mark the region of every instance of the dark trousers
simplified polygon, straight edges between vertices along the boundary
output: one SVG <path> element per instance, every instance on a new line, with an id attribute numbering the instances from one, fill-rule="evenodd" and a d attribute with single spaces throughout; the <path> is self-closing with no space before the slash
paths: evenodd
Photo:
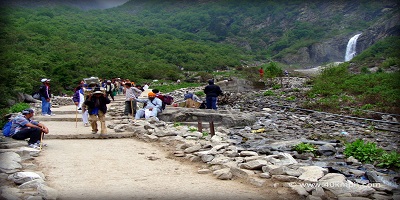
<path id="1" fill-rule="evenodd" d="M 137 104 L 136 100 L 132 100 L 134 101 L 125 101 L 125 106 L 124 115 L 132 115 L 133 113 L 133 117 L 136 113 Z"/>
<path id="2" fill-rule="evenodd" d="M 12 136 L 13 139 L 20 140 L 26 140 L 24 139 L 30 138 L 30 140 L 28 142 L 28 144 L 33 144 L 39 141 L 40 141 L 41 137 L 41 129 L 37 128 L 26 128 L 16 133 Z"/>
<path id="3" fill-rule="evenodd" d="M 217 97 L 206 97 L 206 105 L 207 109 L 212 109 L 217 110 L 217 106 L 216 105 L 217 101 Z"/>
<path id="4" fill-rule="evenodd" d="M 106 92 L 107 96 L 107 99 L 109 95 L 110 96 L 114 102 L 114 98 L 112 90 L 111 92 Z"/>

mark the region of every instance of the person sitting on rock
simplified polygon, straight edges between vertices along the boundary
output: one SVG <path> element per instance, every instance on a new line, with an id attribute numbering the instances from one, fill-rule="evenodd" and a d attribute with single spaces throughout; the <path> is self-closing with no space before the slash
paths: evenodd
<path id="1" fill-rule="evenodd" d="M 40 141 L 43 133 L 47 134 L 49 133 L 49 129 L 43 124 L 36 121 L 30 119 L 34 116 L 34 110 L 30 109 L 26 109 L 22 111 L 22 115 L 19 115 L 12 120 L 12 123 L 10 131 L 10 137 L 17 140 L 24 140 L 28 138 L 29 138 L 28 145 L 33 148 L 38 149 L 40 148 Z"/>
<path id="2" fill-rule="evenodd" d="M 135 119 L 145 118 L 148 119 L 152 117 L 153 118 L 157 120 L 158 113 L 161 113 L 162 111 L 162 101 L 158 98 L 156 98 L 156 94 L 152 92 L 149 92 L 148 95 L 148 99 L 137 99 L 137 102 L 141 102 L 146 104 L 146 106 L 142 109 L 138 110 L 135 116 Z"/>
<path id="3" fill-rule="evenodd" d="M 97 121 L 100 121 L 101 127 L 101 137 L 105 136 L 107 132 L 107 129 L 105 123 L 105 115 L 107 111 L 107 106 L 111 101 L 98 87 L 93 90 L 93 92 L 89 94 L 84 103 L 84 104 L 88 106 L 89 119 L 92 129 L 92 133 L 95 134 L 99 131 L 98 130 Z"/>

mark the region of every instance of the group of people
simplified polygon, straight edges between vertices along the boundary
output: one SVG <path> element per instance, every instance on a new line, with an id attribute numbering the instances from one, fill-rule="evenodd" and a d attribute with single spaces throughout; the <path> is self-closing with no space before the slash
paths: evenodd
<path id="1" fill-rule="evenodd" d="M 107 135 L 107 129 L 105 123 L 105 115 L 107 111 L 107 106 L 111 101 L 108 96 L 115 100 L 109 91 L 115 90 L 115 85 L 110 81 L 106 81 L 105 87 L 101 87 L 100 84 L 94 83 L 86 84 L 83 80 L 74 90 L 74 94 L 72 99 L 76 106 L 77 110 L 82 111 L 82 120 L 85 126 L 91 126 L 93 135 L 98 133 L 99 129 L 96 122 L 100 120 L 100 137 Z M 154 89 L 147 94 L 148 99 L 139 99 L 139 95 L 146 90 L 139 85 L 134 85 L 133 82 L 127 81 L 123 83 L 122 93 L 125 95 L 125 107 L 124 114 L 133 117 L 137 120 L 143 118 L 147 119 L 151 118 L 158 120 L 157 115 L 161 113 L 164 107 L 163 102 L 164 97 L 159 90 Z M 29 138 L 28 145 L 33 148 L 41 148 L 43 135 L 49 133 L 49 129 L 43 124 L 31 119 L 34 115 L 34 110 L 30 109 L 24 109 L 21 114 L 13 118 L 10 133 L 10 137 L 17 140 L 24 140 Z M 217 110 L 217 99 L 219 95 L 223 95 L 220 87 L 214 84 L 214 80 L 208 80 L 209 85 L 204 88 L 204 92 L 206 95 L 206 108 Z M 47 116 L 52 116 L 50 100 L 51 96 L 50 83 L 50 79 L 43 79 L 40 81 L 44 84 L 40 87 L 40 92 L 42 104 L 42 115 Z M 185 95 L 185 99 L 189 98 L 198 101 L 200 100 L 195 94 L 190 95 Z M 137 110 L 137 102 L 145 103 L 142 109 Z M 85 91 L 90 91 L 86 96 Z M 146 83 L 146 88 L 149 87 Z"/>

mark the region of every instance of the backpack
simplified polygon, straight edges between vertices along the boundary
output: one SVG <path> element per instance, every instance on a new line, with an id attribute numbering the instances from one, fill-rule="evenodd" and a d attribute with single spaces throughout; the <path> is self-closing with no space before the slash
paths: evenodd
<path id="1" fill-rule="evenodd" d="M 172 96 L 166 95 L 164 95 L 163 102 L 168 105 L 171 105 L 172 104 L 174 100 Z"/>
<path id="2" fill-rule="evenodd" d="M 33 98 L 37 100 L 40 100 L 41 98 L 40 94 L 38 91 L 36 93 L 35 91 L 32 95 Z"/>
<path id="3" fill-rule="evenodd" d="M 9 137 L 11 135 L 11 131 L 12 121 L 10 121 L 6 123 L 2 129 L 3 134 L 5 137 Z"/>

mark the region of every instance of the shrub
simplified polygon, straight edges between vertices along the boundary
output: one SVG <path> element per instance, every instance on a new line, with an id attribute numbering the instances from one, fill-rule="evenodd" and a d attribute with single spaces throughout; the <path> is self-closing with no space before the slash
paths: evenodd
<path id="1" fill-rule="evenodd" d="M 347 143 L 345 147 L 344 154 L 347 158 L 348 157 L 352 156 L 361 162 L 366 163 L 373 163 L 378 160 L 380 156 L 384 153 L 384 149 L 378 148 L 377 147 L 375 143 L 368 142 L 364 143 L 364 141 L 360 139 L 357 139 L 357 140 L 351 143 Z"/>
<path id="2" fill-rule="evenodd" d="M 198 91 L 194 93 L 196 96 L 201 97 L 205 96 L 205 93 L 202 91 Z"/>
<path id="3" fill-rule="evenodd" d="M 268 90 L 264 92 L 263 95 L 266 96 L 275 96 L 275 93 L 272 91 Z"/>
<path id="4" fill-rule="evenodd" d="M 293 149 L 299 153 L 309 152 L 314 154 L 317 149 L 314 145 L 306 143 L 300 143 L 295 146 L 294 147 Z"/>
<path id="5" fill-rule="evenodd" d="M 392 151 L 394 152 L 386 153 L 386 152 L 378 159 L 379 163 L 376 165 L 379 167 L 389 168 L 391 167 L 400 168 L 400 154 L 396 152 Z"/>
<path id="6" fill-rule="evenodd" d="M 10 107 L 9 111 L 12 113 L 14 113 L 21 112 L 22 110 L 30 108 L 30 105 L 26 103 L 17 103 Z"/>

